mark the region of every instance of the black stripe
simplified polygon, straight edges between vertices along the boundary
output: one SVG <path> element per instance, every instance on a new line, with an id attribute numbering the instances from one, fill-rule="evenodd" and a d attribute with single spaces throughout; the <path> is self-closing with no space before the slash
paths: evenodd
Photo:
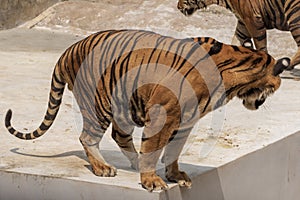
<path id="1" fill-rule="evenodd" d="M 45 115 L 44 119 L 53 121 L 55 118 L 57 114 L 57 112 L 54 113 L 56 114 L 51 115 L 53 114 L 50 114 L 47 110 L 46 117 Z"/>
<path id="2" fill-rule="evenodd" d="M 216 109 L 223 105 L 224 105 L 224 101 L 226 100 L 227 94 L 225 93 L 223 94 L 222 95 L 217 101 L 216 104 L 215 104 L 213 109 L 215 110 Z"/>
<path id="3" fill-rule="evenodd" d="M 221 70 L 221 74 L 223 74 L 224 71 L 225 73 L 225 71 L 239 67 L 243 65 L 249 61 L 251 60 L 252 56 L 250 55 L 240 60 L 239 63 L 231 67 L 227 68 L 226 68 L 223 70 Z"/>
<path id="4" fill-rule="evenodd" d="M 117 136 L 123 139 L 127 139 L 128 138 L 128 141 L 132 140 L 132 136 L 130 134 L 122 134 L 120 132 L 117 132 Z M 129 137 L 129 138 L 128 137 Z"/>
<path id="5" fill-rule="evenodd" d="M 48 130 L 51 125 L 49 126 L 45 125 L 43 121 L 39 128 L 43 131 Z"/>
<path id="6" fill-rule="evenodd" d="M 217 41 L 215 41 L 214 44 L 210 49 L 208 53 L 208 54 L 212 56 L 213 55 L 220 53 L 223 47 L 223 43 L 221 43 Z"/>
<path id="7" fill-rule="evenodd" d="M 110 110 L 104 106 L 103 102 L 102 101 L 101 94 L 100 94 L 98 89 L 97 88 L 96 93 L 97 97 L 95 97 L 96 103 L 96 105 L 99 105 L 97 106 L 95 106 L 96 115 L 99 116 L 100 113 L 101 115 L 100 119 L 101 118 L 103 121 L 104 119 L 107 124 L 111 123 L 110 122 L 110 118 L 109 120 L 106 116 L 107 114 L 111 119 L 113 116 Z M 108 94 L 103 94 L 106 95 Z M 98 98 L 98 102 L 97 100 Z"/>
<path id="8" fill-rule="evenodd" d="M 231 58 L 229 59 L 228 59 L 222 62 L 217 64 L 217 67 L 220 68 L 224 67 L 233 63 L 235 61 Z"/>
<path id="9" fill-rule="evenodd" d="M 202 113 L 206 112 L 207 109 L 211 101 L 211 97 L 209 95 L 209 97 L 203 110 Z"/>
<path id="10" fill-rule="evenodd" d="M 299 22 L 300 18 L 300 16 L 297 17 L 291 21 L 290 20 L 290 25 L 294 24 L 298 22 Z M 300 28 L 298 26 L 295 28 Z"/>
<path id="11" fill-rule="evenodd" d="M 287 2 L 289 3 L 285 6 L 285 10 L 288 11 L 289 11 L 292 5 L 295 1 L 294 0 L 290 0 L 285 2 L 286 4 Z"/>
<path id="12" fill-rule="evenodd" d="M 39 131 L 35 131 L 34 130 L 33 135 L 35 138 L 42 136 L 37 132 Z"/>
<path id="13" fill-rule="evenodd" d="M 141 141 L 142 139 L 142 142 L 144 142 L 150 139 L 152 137 L 145 138 L 147 137 L 142 137 Z"/>
<path id="14" fill-rule="evenodd" d="M 267 1 L 265 2 L 267 3 L 269 7 L 268 11 L 271 11 L 272 15 L 271 19 L 270 17 L 269 19 L 273 20 L 273 22 L 274 22 L 278 21 L 276 20 L 277 14 L 274 9 L 272 3 L 273 2 Z"/>
<path id="15" fill-rule="evenodd" d="M 122 61 L 119 66 L 121 70 L 122 68 L 123 70 L 122 69 L 122 73 L 119 74 L 120 78 L 124 76 L 122 75 L 125 74 L 124 79 L 124 81 L 120 82 L 120 84 L 121 88 L 125 88 L 126 91 L 126 87 L 127 79 L 128 78 L 126 74 L 128 72 L 129 62 L 129 56 L 127 55 Z M 128 100 L 127 92 L 123 92 L 122 95 L 123 100 Z"/>
<path id="16" fill-rule="evenodd" d="M 12 127 L 7 130 L 12 134 L 16 131 L 13 127 Z"/>
<path id="17" fill-rule="evenodd" d="M 199 47 L 198 45 L 193 45 L 192 47 L 187 54 L 180 65 L 176 70 L 179 71 L 186 63 L 189 59 L 195 52 Z M 185 75 L 185 76 L 186 77 L 188 74 Z M 180 55 L 182 55 L 181 53 Z"/>
<path id="18" fill-rule="evenodd" d="M 60 105 L 62 100 L 61 98 L 57 99 L 55 99 L 50 93 L 49 97 L 49 101 L 53 104 L 58 105 Z"/>
<path id="19" fill-rule="evenodd" d="M 264 60 L 262 59 L 264 58 L 261 57 L 257 58 L 250 63 L 252 64 L 248 67 L 243 69 L 237 70 L 234 72 L 244 72 L 253 70 L 253 67 L 258 65 L 258 64 Z M 260 66 L 262 67 L 260 71 L 259 72 L 263 71 L 264 70 L 266 66 L 264 65 Z"/>
<path id="20" fill-rule="evenodd" d="M 263 35 L 255 37 L 253 37 L 259 41 L 263 41 L 262 40 L 266 39 L 266 33 L 263 34 Z"/>
<path id="21" fill-rule="evenodd" d="M 267 60 L 265 64 L 267 66 L 269 66 L 272 61 L 272 57 L 268 54 L 267 55 Z"/>
<path id="22" fill-rule="evenodd" d="M 54 81 L 61 85 L 65 85 L 66 84 L 62 81 L 60 81 L 56 75 L 55 71 L 54 71 L 52 76 Z M 58 66 L 56 66 L 55 69 L 56 70 Z"/>
<path id="23" fill-rule="evenodd" d="M 28 140 L 32 139 L 30 134 L 25 134 L 25 139 Z"/>
<path id="24" fill-rule="evenodd" d="M 9 109 L 6 114 L 5 119 L 5 125 L 8 129 L 9 126 L 11 126 L 11 121 L 10 123 L 12 116 L 12 110 Z"/>
<path id="25" fill-rule="evenodd" d="M 15 136 L 19 138 L 23 139 L 23 134 L 19 132 L 15 135 Z"/>
<path id="26" fill-rule="evenodd" d="M 177 59 L 178 57 L 176 64 L 175 62 L 171 62 L 173 63 L 171 64 L 169 72 L 170 72 L 172 67 L 174 69 L 176 70 L 178 71 L 181 68 L 186 61 L 186 57 L 183 61 L 184 63 L 179 64 L 179 61 L 183 60 L 181 59 L 184 51 L 185 50 L 185 46 L 187 45 L 185 38 L 184 40 L 177 40 L 179 41 L 177 45 L 176 51 L 172 53 L 176 54 L 175 55 Z M 180 67 L 176 69 L 176 65 L 177 66 L 180 65 L 178 66 Z M 175 61 L 175 58 L 172 60 Z"/>
<path id="27" fill-rule="evenodd" d="M 240 48 L 238 46 L 232 45 L 231 46 L 235 52 L 240 52 Z"/>

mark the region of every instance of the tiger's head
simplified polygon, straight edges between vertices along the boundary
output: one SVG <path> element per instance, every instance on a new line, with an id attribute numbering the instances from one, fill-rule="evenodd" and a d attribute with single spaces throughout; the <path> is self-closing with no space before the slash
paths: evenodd
<path id="1" fill-rule="evenodd" d="M 177 8 L 185 15 L 187 16 L 191 15 L 198 9 L 206 8 L 208 6 L 205 0 L 178 0 Z"/>
<path id="2" fill-rule="evenodd" d="M 283 58 L 278 60 L 277 63 L 272 57 L 272 60 L 270 64 L 267 68 L 269 68 L 263 76 L 259 75 L 258 75 L 256 80 L 251 82 L 248 87 L 243 87 L 238 91 L 237 96 L 238 98 L 242 99 L 243 104 L 247 109 L 251 110 L 255 110 L 259 108 L 265 101 L 267 97 L 274 93 L 279 87 L 281 82 L 279 75 L 280 74 L 288 67 L 290 63 L 290 59 L 288 58 Z"/>
<path id="3" fill-rule="evenodd" d="M 290 66 L 290 58 L 286 57 L 280 59 L 276 61 L 273 57 L 263 50 L 257 50 L 251 49 L 241 46 L 229 45 L 218 41 L 213 38 L 207 37 L 197 37 L 192 39 L 199 44 L 208 54 L 218 69 L 222 78 L 222 82 L 224 86 L 227 102 L 235 97 L 240 98 L 247 109 L 254 110 L 258 109 L 265 101 L 267 97 L 274 93 L 279 87 L 281 83 L 281 79 L 279 75 Z"/>

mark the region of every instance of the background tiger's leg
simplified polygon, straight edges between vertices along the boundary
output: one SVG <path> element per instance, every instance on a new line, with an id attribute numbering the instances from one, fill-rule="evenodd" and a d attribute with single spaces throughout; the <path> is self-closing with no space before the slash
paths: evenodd
<path id="1" fill-rule="evenodd" d="M 262 31 L 256 34 L 253 35 L 257 35 L 257 36 L 253 38 L 255 46 L 257 50 L 262 50 L 266 52 L 268 52 L 267 47 L 267 35 L 266 30 L 262 30 Z"/>
<path id="2" fill-rule="evenodd" d="M 168 144 L 165 149 L 163 159 L 164 164 L 165 162 L 166 170 L 166 177 L 169 181 L 178 183 L 179 185 L 180 186 L 191 187 L 192 183 L 191 180 L 185 172 L 179 170 L 178 162 L 178 158 L 184 146 L 192 128 L 188 128 L 184 130 L 174 131 L 173 134 L 170 139 Z"/>
<path id="3" fill-rule="evenodd" d="M 293 37 L 296 43 L 297 43 L 298 49 L 295 55 L 292 57 L 290 67 L 287 69 L 291 69 L 295 67 L 293 66 L 300 64 L 300 21 L 299 19 L 297 20 L 291 20 L 291 22 L 293 23 L 289 24 L 289 29 L 292 34 Z M 290 18 L 296 17 L 296 15 L 291 15 L 293 16 Z M 297 12 L 300 14 L 300 11 Z"/>
<path id="4" fill-rule="evenodd" d="M 133 140 L 132 138 L 132 134 L 134 130 L 134 127 L 129 125 L 122 125 L 122 128 L 119 128 L 118 124 L 114 122 L 113 121 L 112 132 L 112 137 L 116 142 L 120 148 L 123 154 L 128 158 L 131 163 L 131 167 L 136 170 L 138 170 L 138 154 L 134 146 Z"/>
<path id="5" fill-rule="evenodd" d="M 106 163 L 103 157 L 100 153 L 99 148 L 99 144 L 106 130 L 106 128 L 101 128 L 97 120 L 91 120 L 91 118 L 86 115 L 85 115 L 84 111 L 81 111 L 83 115 L 83 130 L 80 136 L 80 141 L 85 151 L 89 161 L 92 167 L 92 169 L 95 175 L 99 176 L 110 177 L 115 176 L 117 172 L 116 168 Z"/>
<path id="6" fill-rule="evenodd" d="M 297 45 L 299 45 L 298 48 L 298 49 L 295 55 L 292 57 L 290 66 L 286 69 L 290 70 L 293 69 L 295 66 L 300 64 L 300 44 Z"/>
<path id="7" fill-rule="evenodd" d="M 252 36 L 255 45 L 255 49 L 260 50 L 264 50 L 262 51 L 268 52 L 267 47 L 267 30 L 264 22 L 262 18 L 263 17 L 255 16 L 248 16 L 244 21 L 246 29 L 247 29 L 250 36 Z"/>
<path id="8" fill-rule="evenodd" d="M 238 20 L 238 22 L 236 28 L 235 33 L 232 39 L 232 44 L 240 46 L 241 45 L 245 47 L 253 49 L 254 47 L 254 46 L 251 40 L 251 37 L 245 25 L 242 21 Z"/>

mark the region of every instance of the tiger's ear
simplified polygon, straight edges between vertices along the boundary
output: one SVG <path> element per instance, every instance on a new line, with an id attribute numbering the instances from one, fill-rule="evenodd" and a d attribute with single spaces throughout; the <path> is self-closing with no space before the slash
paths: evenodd
<path id="1" fill-rule="evenodd" d="M 277 61 L 275 65 L 273 70 L 273 74 L 274 76 L 278 76 L 280 74 L 286 69 L 289 67 L 290 63 L 290 58 L 285 57 L 283 58 L 282 58 L 278 60 Z"/>

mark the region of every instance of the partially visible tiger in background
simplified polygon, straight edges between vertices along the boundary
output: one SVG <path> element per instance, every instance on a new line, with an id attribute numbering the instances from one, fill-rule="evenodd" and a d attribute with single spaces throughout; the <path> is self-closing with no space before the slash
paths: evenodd
<path id="1" fill-rule="evenodd" d="M 275 28 L 284 31 L 290 31 L 298 46 L 298 50 L 291 60 L 291 63 L 288 69 L 293 69 L 295 65 L 300 64 L 300 0 L 178 0 L 178 8 L 184 15 L 191 15 L 198 9 L 203 9 L 210 5 L 215 4 L 226 8 L 232 11 L 238 19 L 235 34 L 233 41 L 238 40 L 241 45 L 253 48 L 253 44 L 251 39 L 253 39 L 256 49 L 267 51 L 267 35 L 266 30 Z"/>
<path id="2" fill-rule="evenodd" d="M 5 125 L 9 132 L 19 138 L 28 140 L 40 137 L 49 129 L 56 117 L 61 103 L 65 85 L 72 91 L 79 106 L 83 119 L 83 128 L 80 140 L 92 167 L 93 172 L 99 176 L 111 177 L 117 174 L 116 168 L 110 165 L 104 160 L 99 151 L 99 143 L 108 127 L 112 122 L 112 136 L 124 154 L 130 161 L 133 168 L 140 170 L 141 185 L 149 191 L 155 190 L 166 189 L 167 185 L 156 173 L 156 165 L 164 147 L 164 161 L 166 168 L 166 176 L 169 181 L 176 182 L 181 186 L 191 187 L 191 180 L 185 172 L 179 171 L 178 158 L 189 133 L 199 118 L 219 107 L 226 104 L 229 100 L 236 96 L 242 100 L 245 107 L 252 110 L 258 109 L 264 102 L 266 98 L 279 88 L 281 80 L 279 75 L 289 64 L 289 58 L 284 58 L 276 61 L 265 52 L 221 43 L 212 38 L 197 38 L 177 39 L 160 35 L 149 31 L 131 30 L 109 30 L 93 34 L 69 47 L 62 55 L 54 68 L 47 111 L 41 125 L 34 131 L 27 133 L 23 133 L 16 130 L 11 126 L 12 110 L 7 111 Z M 139 154 L 135 149 L 132 139 L 132 133 L 135 126 L 143 126 L 144 130 Z"/>

